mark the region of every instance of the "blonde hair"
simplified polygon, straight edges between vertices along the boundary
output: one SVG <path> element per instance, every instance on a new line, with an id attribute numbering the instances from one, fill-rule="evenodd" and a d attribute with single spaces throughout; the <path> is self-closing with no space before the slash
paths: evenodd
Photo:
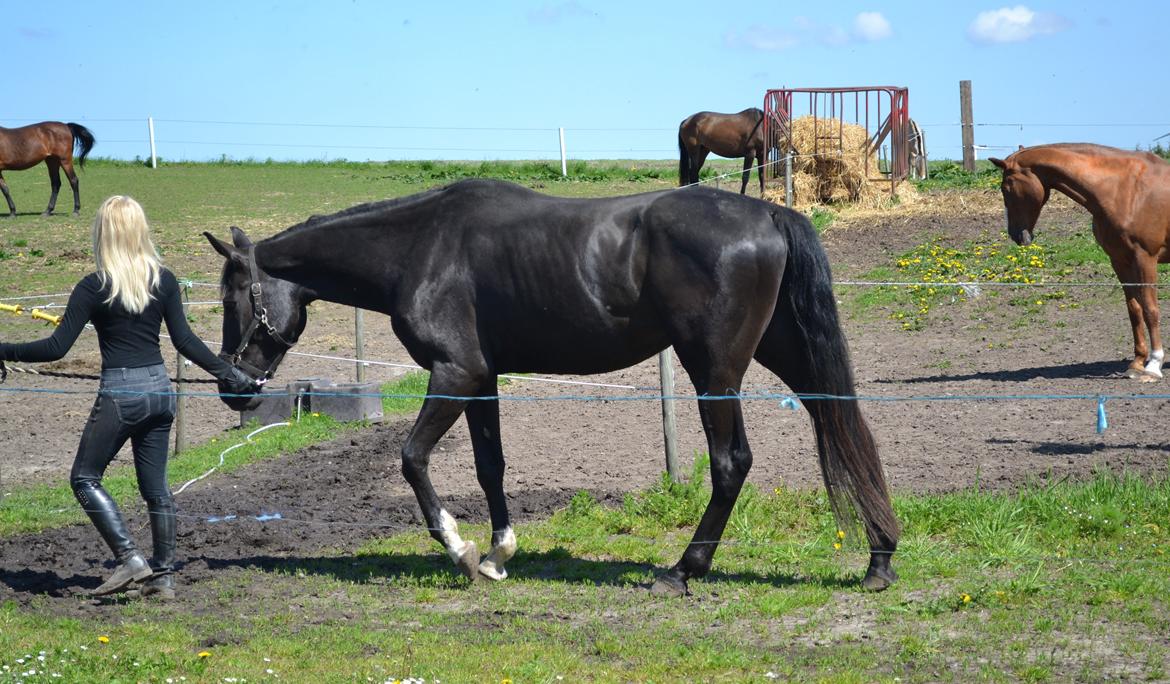
<path id="1" fill-rule="evenodd" d="M 130 313 L 141 313 L 154 297 L 153 292 L 159 284 L 162 263 L 151 240 L 145 214 L 139 203 L 130 197 L 117 195 L 106 199 L 99 207 L 92 227 L 93 251 L 99 278 L 103 286 L 109 284 L 109 296 L 105 303 L 117 301 Z"/>

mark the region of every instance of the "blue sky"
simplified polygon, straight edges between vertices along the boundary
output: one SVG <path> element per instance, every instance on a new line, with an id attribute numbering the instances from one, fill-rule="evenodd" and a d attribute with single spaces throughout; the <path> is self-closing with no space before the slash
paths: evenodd
<path id="1" fill-rule="evenodd" d="M 1170 33 L 1170 3 L 1162 2 L 838 2 L 621 2 L 590 0 L 511 2 L 262 2 L 138 3 L 4 0 L 0 40 L 7 54 L 0 125 L 11 127 L 48 119 L 83 122 L 98 136 L 94 155 L 120 158 L 149 157 L 146 117 L 154 117 L 159 155 L 166 159 L 470 159 L 559 158 L 557 127 L 564 127 L 569 158 L 674 158 L 678 122 L 696 110 L 733 111 L 760 105 L 768 88 L 888 85 L 909 87 L 911 116 L 925 126 L 931 158 L 960 158 L 959 80 L 972 80 L 976 136 L 980 157 L 1043 142 L 1087 141 L 1123 147 L 1148 146 L 1170 130 L 1170 91 L 1165 82 L 1165 44 Z"/>

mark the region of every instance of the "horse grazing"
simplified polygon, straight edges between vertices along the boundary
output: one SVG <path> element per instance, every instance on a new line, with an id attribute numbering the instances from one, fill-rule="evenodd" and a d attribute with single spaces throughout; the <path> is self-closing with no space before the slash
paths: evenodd
<path id="1" fill-rule="evenodd" d="M 1123 286 L 1134 342 L 1134 357 L 1125 375 L 1148 382 L 1161 379 L 1164 354 L 1160 334 L 1157 295 L 1157 264 L 1170 262 L 1170 164 L 1155 155 L 1084 143 L 1065 143 L 1024 148 L 1003 159 L 989 159 L 1002 170 L 1001 189 L 1005 203 L 1009 235 L 1018 245 L 1030 244 L 1041 209 L 1055 188 L 1091 212 L 1094 237 L 1109 257 L 1115 273 Z"/>
<path id="2" fill-rule="evenodd" d="M 60 170 L 64 169 L 73 192 L 75 217 L 80 211 L 79 182 L 73 167 L 73 150 L 76 145 L 79 152 L 78 165 L 83 167 L 86 158 L 95 143 L 94 137 L 88 129 L 76 123 L 43 122 L 18 128 L 0 128 L 0 185 L 10 210 L 10 216 L 16 216 L 16 209 L 8 187 L 2 176 L 3 170 L 25 170 L 43 162 L 47 165 L 51 184 L 51 194 L 47 208 L 43 214 L 47 216 L 53 213 L 61 185 Z"/>
<path id="3" fill-rule="evenodd" d="M 504 455 L 500 439 L 497 375 L 507 373 L 591 374 L 629 367 L 673 345 L 699 396 L 698 404 L 710 452 L 713 493 L 683 558 L 653 584 L 656 594 L 685 595 L 689 579 L 707 574 L 717 545 L 752 462 L 737 392 L 753 357 L 803 395 L 815 430 L 821 468 L 834 510 L 843 526 L 859 517 L 872 551 L 863 586 L 880 591 L 897 578 L 889 562 L 899 536 L 875 442 L 857 404 L 846 342 L 839 325 L 827 259 L 807 218 L 774 204 L 701 186 L 615 198 L 573 199 L 550 197 L 507 182 L 475 179 L 397 199 L 360 205 L 329 216 L 318 216 L 254 244 L 236 227 L 231 245 L 205 233 L 213 248 L 226 258 L 221 282 L 224 305 L 222 356 L 255 376 L 271 377 L 283 355 L 304 329 L 307 303 L 319 299 L 389 314 L 392 328 L 415 362 L 430 371 L 427 396 L 401 452 L 402 469 L 416 496 L 430 532 L 467 577 L 505 578 L 504 565 L 517 548 L 503 492 Z M 482 562 L 475 543 L 461 539 L 454 519 L 442 506 L 427 472 L 432 449 L 462 414 L 467 418 L 478 479 L 486 495 L 492 526 L 492 548 Z M 256 397 L 224 397 L 229 406 L 239 409 L 255 406 Z"/>
<path id="4" fill-rule="evenodd" d="M 764 192 L 764 164 L 767 151 L 763 128 L 764 112 L 758 108 L 749 108 L 735 114 L 727 114 L 703 111 L 692 115 L 680 122 L 678 137 L 680 158 L 679 165 L 679 186 L 693 184 L 699 182 L 699 173 L 709 153 L 713 152 L 719 156 L 732 158 L 744 157 L 742 176 L 741 194 L 745 194 L 754 159 L 760 186 L 761 197 Z"/>

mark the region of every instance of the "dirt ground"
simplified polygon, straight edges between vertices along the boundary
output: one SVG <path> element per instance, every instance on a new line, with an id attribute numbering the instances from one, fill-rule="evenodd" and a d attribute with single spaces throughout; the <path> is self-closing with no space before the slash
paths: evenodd
<path id="1" fill-rule="evenodd" d="M 989 297 L 945 308 L 924 331 L 908 333 L 883 315 L 843 321 L 851 347 L 863 408 L 878 440 L 892 489 L 904 492 L 934 492 L 970 488 L 1011 489 L 1029 481 L 1086 476 L 1098 468 L 1164 474 L 1168 464 L 1166 401 L 1111 399 L 1107 404 L 1109 428 L 1097 434 L 1096 395 L 1165 394 L 1166 383 L 1141 384 L 1121 376 L 1131 345 L 1120 288 L 1069 290 L 1078 307 L 1047 311 L 1040 325 L 1020 325 L 1019 314 L 987 306 Z M 229 475 L 211 476 L 177 497 L 182 519 L 179 546 L 185 600 L 199 601 L 199 584 L 211 574 L 235 566 L 267 566 L 325 549 L 354 548 L 370 536 L 418 525 L 421 516 L 398 468 L 398 454 L 410 422 L 397 420 Z M 569 380 L 629 386 L 637 389 L 516 380 L 502 390 L 501 421 L 508 466 L 505 482 L 514 515 L 520 519 L 544 516 L 584 489 L 608 501 L 656 482 L 664 466 L 660 405 L 655 401 L 621 401 L 617 397 L 658 393 L 657 361 L 653 359 L 620 372 Z M 837 220 L 823 238 L 838 281 L 848 281 L 937 235 L 954 244 L 1002 231 L 1003 211 L 997 192 L 930 195 L 899 212 L 857 214 Z M 77 391 L 73 394 L 0 393 L 0 472 L 5 490 L 17 482 L 65 481 L 95 383 L 16 375 L 8 386 Z M 88 524 L 0 542 L 0 600 L 68 599 L 95 587 L 108 570 L 108 552 Z M 806 414 L 763 399 L 744 404 L 755 464 L 748 479 L 760 488 L 820 486 L 813 437 Z M 462 423 L 442 440 L 431 469 L 436 487 L 457 519 L 485 520 L 487 512 L 474 475 L 470 441 Z M 353 311 L 316 303 L 298 351 L 351 357 Z M 190 398 L 187 438 L 199 442 L 237 424 L 239 418 L 214 398 Z M 1088 230 L 1088 216 L 1071 202 L 1055 198 L 1042 215 L 1037 238 Z M 382 316 L 367 315 L 366 358 L 401 364 L 411 363 Z M 353 364 L 290 355 L 277 379 L 323 377 L 352 380 Z M 678 403 L 679 449 L 686 468 L 706 447 L 694 402 Z M 97 369 L 96 344 L 90 336 L 68 361 L 49 368 L 86 372 Z M 745 380 L 744 393 L 786 391 L 776 378 L 754 365 Z M 127 502 L 127 515 L 145 543 L 148 538 L 141 502 Z M 198 317 L 197 330 L 208 340 L 218 339 L 217 321 L 211 314 Z M 369 379 L 382 382 L 405 370 L 378 365 L 369 369 Z M 677 363 L 678 394 L 694 393 Z M 257 522 L 248 515 L 280 513 L 281 521 Z M 74 600 L 56 604 L 61 611 L 87 610 Z M 839 298 L 848 300 L 857 286 L 838 285 Z M 209 516 L 239 515 L 232 523 L 211 523 Z M 215 299 L 215 291 L 197 289 L 193 299 Z M 595 401 L 528 401 L 569 396 Z M 1076 401 L 1036 397 L 1084 395 Z"/>

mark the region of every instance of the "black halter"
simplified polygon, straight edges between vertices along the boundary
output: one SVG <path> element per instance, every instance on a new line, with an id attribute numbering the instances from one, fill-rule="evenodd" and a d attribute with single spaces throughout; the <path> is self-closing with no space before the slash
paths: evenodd
<path id="1" fill-rule="evenodd" d="M 245 371 L 259 381 L 266 381 L 272 378 L 277 367 L 287 352 L 296 343 L 287 341 L 269 322 L 267 312 L 262 300 L 262 290 L 255 257 L 255 245 L 248 247 L 248 261 L 250 281 L 250 293 L 253 311 L 250 323 L 235 351 L 227 359 L 235 366 Z M 256 333 L 261 328 L 275 341 L 285 347 L 274 358 L 267 369 L 261 369 L 248 363 L 242 359 L 242 354 Z"/>

